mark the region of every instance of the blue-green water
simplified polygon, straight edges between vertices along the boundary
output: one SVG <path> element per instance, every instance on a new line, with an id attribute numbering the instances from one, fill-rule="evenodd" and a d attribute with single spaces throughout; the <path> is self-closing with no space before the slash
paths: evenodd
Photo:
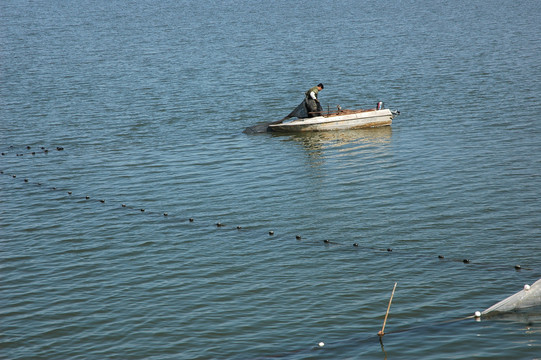
<path id="1" fill-rule="evenodd" d="M 465 2 L 419 1 L 359 2 L 349 0 L 316 2 L 262 1 L 4 1 L 0 2 L 0 295 L 0 358 L 13 359 L 247 359 L 255 358 L 387 359 L 537 359 L 541 354 L 541 316 L 538 308 L 523 315 L 481 320 L 458 320 L 488 307 L 541 277 L 541 225 L 539 191 L 541 184 L 541 21 L 540 1 Z M 402 113 L 389 128 L 300 135 L 244 135 L 241 130 L 255 123 L 280 119 L 302 100 L 303 92 L 321 81 L 326 85 L 320 97 L 324 106 L 374 107 L 378 100 Z M 378 337 L 394 282 L 397 286 L 381 347 Z"/>

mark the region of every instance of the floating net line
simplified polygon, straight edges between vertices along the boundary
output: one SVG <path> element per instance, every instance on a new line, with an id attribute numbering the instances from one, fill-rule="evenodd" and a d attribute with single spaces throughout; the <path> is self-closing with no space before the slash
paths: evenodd
<path id="1" fill-rule="evenodd" d="M 16 180 L 20 180 L 29 186 L 34 185 L 45 191 L 49 191 L 66 194 L 66 198 L 70 198 L 76 201 L 83 199 L 88 202 L 96 202 L 114 209 L 121 208 L 150 216 L 158 216 L 163 219 L 178 220 L 205 226 L 210 224 L 206 221 L 212 221 L 213 226 L 220 229 L 238 231 L 248 231 L 261 228 L 260 224 L 236 224 L 218 222 L 207 215 L 199 214 L 194 218 L 193 214 L 187 214 L 189 209 L 171 212 L 147 208 L 102 197 L 98 195 L 78 192 L 68 187 L 40 181 L 35 181 L 21 174 L 16 174 L 9 170 L 0 168 L 0 175 L 8 176 Z M 286 237 L 290 236 L 300 242 L 318 245 L 322 244 L 326 247 L 352 248 L 365 252 L 394 254 L 399 253 L 402 258 L 418 258 L 421 256 L 410 251 L 405 252 L 400 249 L 394 249 L 390 247 L 383 247 L 358 242 L 334 239 L 335 235 L 324 234 L 315 238 L 310 237 L 306 238 L 298 234 L 285 234 L 276 229 L 268 231 L 268 236 L 282 240 Z M 27 158 L 35 158 L 41 156 L 50 156 L 54 153 L 64 153 L 70 151 L 61 146 L 54 146 L 49 149 L 43 146 L 34 148 L 30 146 L 11 146 L 0 153 L 0 159 L 15 156 L 23 161 Z M 465 258 L 448 258 L 442 255 L 433 254 L 435 259 L 440 262 L 447 262 L 462 263 L 469 266 L 477 266 L 489 268 L 495 268 L 503 270 L 507 268 L 517 271 L 534 271 L 538 273 L 538 269 L 528 266 L 487 263 L 479 260 L 472 260 Z"/>

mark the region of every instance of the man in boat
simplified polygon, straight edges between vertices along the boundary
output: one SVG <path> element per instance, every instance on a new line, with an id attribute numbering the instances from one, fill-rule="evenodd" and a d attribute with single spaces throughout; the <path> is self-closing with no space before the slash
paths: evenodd
<path id="1" fill-rule="evenodd" d="M 324 86 L 321 82 L 318 85 L 311 88 L 305 93 L 305 100 L 306 106 L 308 113 L 308 117 L 312 117 L 320 115 L 322 108 L 318 99 L 318 95 L 319 91 L 323 90 Z"/>

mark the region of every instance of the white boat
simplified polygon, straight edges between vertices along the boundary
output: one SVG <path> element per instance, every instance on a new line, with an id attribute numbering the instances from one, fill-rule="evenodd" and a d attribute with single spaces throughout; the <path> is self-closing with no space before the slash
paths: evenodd
<path id="1" fill-rule="evenodd" d="M 388 109 L 379 109 L 361 110 L 340 110 L 336 112 L 308 118 L 302 118 L 287 122 L 272 123 L 268 125 L 268 131 L 277 132 L 289 132 L 318 131 L 342 130 L 381 127 L 384 126 L 390 126 L 394 117 L 400 113 L 397 111 L 392 111 Z"/>

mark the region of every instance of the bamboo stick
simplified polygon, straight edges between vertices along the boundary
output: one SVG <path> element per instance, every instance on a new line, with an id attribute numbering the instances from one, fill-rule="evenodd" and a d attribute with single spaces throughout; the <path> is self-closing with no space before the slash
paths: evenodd
<path id="1" fill-rule="evenodd" d="M 395 283 L 392 292 L 389 302 L 386 314 L 384 320 L 382 328 L 378 333 L 378 334 L 380 337 L 384 335 L 385 334 L 384 331 L 386 324 L 392 301 L 395 291 L 397 285 L 396 281 Z"/>

